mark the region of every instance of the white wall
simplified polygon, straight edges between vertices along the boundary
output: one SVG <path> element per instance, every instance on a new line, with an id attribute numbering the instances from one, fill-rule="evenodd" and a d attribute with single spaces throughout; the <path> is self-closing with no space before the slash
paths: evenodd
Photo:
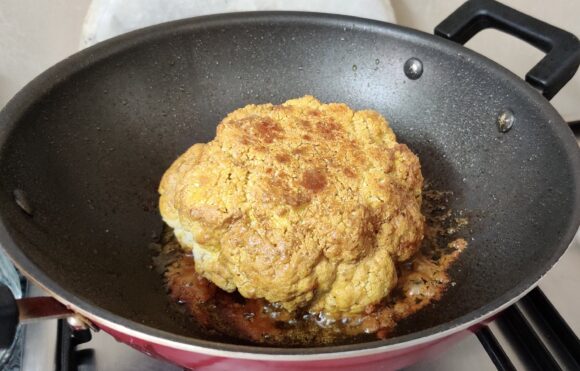
<path id="1" fill-rule="evenodd" d="M 83 19 L 88 7 L 90 0 L 0 0 L 0 108 L 4 105 L 24 84 L 50 66 L 78 50 L 79 40 Z"/>
<path id="2" fill-rule="evenodd" d="M 86 0 L 0 0 L 0 107 L 27 82 L 46 68 L 74 52 L 78 49 L 82 22 L 90 1 Z M 466 45 L 511 69 L 521 77 L 541 58 L 542 53 L 520 41 L 495 31 L 488 30 L 478 35 Z M 398 23 L 430 33 L 436 25 L 464 1 L 461 0 L 391 0 Z M 580 0 L 556 0 L 548 2 L 543 0 L 503 0 L 504 3 L 572 32 L 580 37 Z M 553 102 L 566 120 L 580 120 L 580 73 L 556 97 Z"/>

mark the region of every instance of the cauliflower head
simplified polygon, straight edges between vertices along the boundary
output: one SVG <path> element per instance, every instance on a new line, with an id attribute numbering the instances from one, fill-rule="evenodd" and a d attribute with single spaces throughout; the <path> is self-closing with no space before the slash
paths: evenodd
<path id="1" fill-rule="evenodd" d="M 246 298 L 263 298 L 290 311 L 300 308 L 314 312 L 337 313 L 359 313 L 386 297 L 398 281 L 395 264 L 405 260 L 415 253 L 423 237 L 424 218 L 421 212 L 421 193 L 423 180 L 418 159 L 406 145 L 397 143 L 395 135 L 384 118 L 372 110 L 354 111 L 344 104 L 322 104 L 311 95 L 278 104 L 250 105 L 232 112 L 218 125 L 215 139 L 207 144 L 195 144 L 175 161 L 163 176 L 159 189 L 161 215 L 174 232 L 181 246 L 192 251 L 197 272 L 227 292 L 237 291 Z"/>

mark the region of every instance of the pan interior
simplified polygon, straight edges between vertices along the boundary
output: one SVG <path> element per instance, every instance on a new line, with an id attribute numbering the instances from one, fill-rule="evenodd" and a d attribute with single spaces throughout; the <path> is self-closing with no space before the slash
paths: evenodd
<path id="1" fill-rule="evenodd" d="M 3 141 L 0 157 L 0 201 L 2 220 L 8 233 L 2 236 L 3 245 L 34 276 L 48 275 L 53 290 L 83 307 L 130 326 L 143 325 L 151 331 L 161 330 L 195 339 L 217 339 L 201 331 L 170 308 L 159 276 L 151 267 L 149 244 L 158 237 L 162 227 L 157 205 L 157 186 L 163 172 L 177 156 L 194 143 L 212 140 L 217 123 L 230 111 L 250 103 L 280 102 L 310 93 L 324 102 L 344 102 L 356 109 L 373 108 L 388 118 L 399 138 L 420 156 L 425 178 L 437 189 L 453 191 L 452 208 L 470 213 L 469 246 L 451 272 L 456 284 L 437 303 L 400 323 L 396 337 L 386 342 L 396 342 L 435 327 L 441 330 L 482 314 L 482 308 L 493 309 L 510 295 L 520 293 L 541 276 L 565 249 L 562 239 L 573 222 L 577 171 L 562 141 L 563 122 L 549 104 L 504 70 L 470 52 L 428 36 L 377 23 L 340 17 L 281 15 L 237 17 L 216 17 L 175 23 L 130 35 L 92 48 L 56 67 L 31 85 L 10 104 L 1 117 Z M 408 80 L 403 71 L 404 62 L 413 56 L 423 61 L 424 73 L 418 80 Z M 495 123 L 500 110 L 509 108 L 517 118 L 510 132 L 500 134 Z M 13 191 L 22 190 L 34 212 L 30 217 L 14 203 Z"/>

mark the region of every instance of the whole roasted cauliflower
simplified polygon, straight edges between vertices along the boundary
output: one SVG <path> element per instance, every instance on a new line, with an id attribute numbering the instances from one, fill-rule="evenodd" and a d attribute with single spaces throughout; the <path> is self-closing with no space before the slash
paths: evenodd
<path id="1" fill-rule="evenodd" d="M 300 308 L 313 312 L 346 314 L 359 313 L 385 298 L 398 281 L 395 264 L 405 260 L 415 253 L 423 237 L 424 218 L 421 212 L 421 192 L 423 180 L 418 159 L 406 145 L 397 143 L 395 135 L 382 115 L 370 110 L 354 111 L 344 104 L 322 104 L 311 95 L 279 104 L 250 105 L 232 112 L 218 125 L 215 139 L 207 144 L 195 144 L 175 161 L 164 175 L 159 188 L 161 214 L 183 247 L 192 250 L 196 271 L 225 291 L 237 291 L 246 298 L 263 298 L 272 303 L 278 303 L 290 311 Z"/>

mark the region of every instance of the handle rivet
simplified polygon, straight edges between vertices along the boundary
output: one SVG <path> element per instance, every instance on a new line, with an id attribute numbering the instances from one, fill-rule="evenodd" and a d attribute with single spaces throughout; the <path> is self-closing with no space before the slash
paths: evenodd
<path id="1" fill-rule="evenodd" d="M 513 112 L 509 109 L 505 108 L 500 111 L 496 121 L 498 128 L 499 132 L 505 133 L 509 131 L 512 127 L 515 121 L 515 117 Z"/>
<path id="2" fill-rule="evenodd" d="M 100 330 L 86 318 L 78 314 L 74 314 L 66 319 L 66 320 L 68 324 L 74 331 L 90 329 L 96 332 Z"/>
<path id="3" fill-rule="evenodd" d="M 27 214 L 31 216 L 33 215 L 33 210 L 25 192 L 23 190 L 19 189 L 14 189 L 13 194 L 14 200 L 18 207 L 24 211 Z"/>
<path id="4" fill-rule="evenodd" d="M 412 57 L 405 62 L 404 67 L 404 72 L 407 77 L 412 80 L 416 80 L 416 79 L 420 78 L 423 72 L 423 65 L 422 61 L 417 58 L 413 57 Z"/>

